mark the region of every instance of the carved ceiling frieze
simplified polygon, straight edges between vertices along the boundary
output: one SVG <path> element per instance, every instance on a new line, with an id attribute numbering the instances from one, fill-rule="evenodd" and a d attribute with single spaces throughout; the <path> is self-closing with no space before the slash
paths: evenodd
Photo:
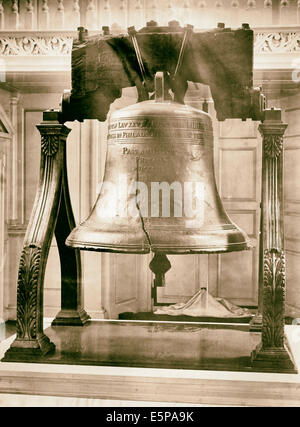
<path id="1" fill-rule="evenodd" d="M 18 37 L 18 36 L 0 36 L 0 55 L 17 55 L 24 56 L 39 55 L 56 56 L 58 55 L 67 56 L 71 54 L 73 38 L 64 36 L 38 36 L 34 35 Z"/>
<path id="2" fill-rule="evenodd" d="M 27 36 L 15 36 L 1 35 L 0 33 L 0 55 L 9 56 L 19 55 L 22 56 L 38 55 L 57 56 L 67 56 L 71 54 L 73 36 L 56 35 L 46 36 L 32 34 Z M 255 33 L 255 39 L 254 50 L 255 54 L 274 53 L 291 53 L 300 52 L 300 31 L 277 31 L 272 32 L 269 31 L 265 32 L 259 32 Z M 75 32 L 73 37 L 76 37 Z"/>
<path id="3" fill-rule="evenodd" d="M 300 51 L 300 32 L 287 32 L 281 31 L 279 32 L 260 32 L 255 34 L 255 39 L 254 50 L 256 54 L 271 53 L 292 53 Z"/>

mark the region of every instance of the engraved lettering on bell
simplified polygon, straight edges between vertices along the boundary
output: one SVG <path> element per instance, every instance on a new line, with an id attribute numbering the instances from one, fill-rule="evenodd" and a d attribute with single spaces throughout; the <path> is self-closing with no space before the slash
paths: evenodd
<path id="1" fill-rule="evenodd" d="M 129 119 L 119 120 L 114 122 L 109 125 L 108 141 L 124 139 L 147 138 L 176 138 L 176 140 L 182 139 L 193 140 L 204 142 L 203 137 L 205 131 L 210 132 L 212 131 L 203 123 L 196 120 L 178 118 L 177 120 L 168 119 L 164 121 L 161 116 L 155 117 L 151 118 L 144 118 L 137 121 L 133 121 Z"/>

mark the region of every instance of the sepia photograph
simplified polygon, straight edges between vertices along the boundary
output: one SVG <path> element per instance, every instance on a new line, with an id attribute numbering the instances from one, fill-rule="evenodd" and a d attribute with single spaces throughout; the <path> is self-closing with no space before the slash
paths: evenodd
<path id="1" fill-rule="evenodd" d="M 111 425 L 200 424 L 202 407 L 300 407 L 300 166 L 300 0 L 0 0 L 0 407 L 101 407 L 100 423 Z"/>

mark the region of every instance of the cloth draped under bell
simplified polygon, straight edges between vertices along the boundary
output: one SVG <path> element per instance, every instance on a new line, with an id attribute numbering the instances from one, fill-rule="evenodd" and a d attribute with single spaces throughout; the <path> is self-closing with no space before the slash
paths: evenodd
<path id="1" fill-rule="evenodd" d="M 248 309 L 239 307 L 222 298 L 216 298 L 210 295 L 204 287 L 198 292 L 186 303 L 178 303 L 174 305 L 161 307 L 155 310 L 153 314 L 162 315 L 178 316 L 182 315 L 194 317 L 237 318 L 239 317 L 243 318 L 252 316 L 251 312 Z"/>

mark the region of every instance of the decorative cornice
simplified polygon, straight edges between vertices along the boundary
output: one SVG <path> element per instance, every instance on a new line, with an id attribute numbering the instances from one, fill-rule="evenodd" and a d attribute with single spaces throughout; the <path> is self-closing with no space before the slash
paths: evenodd
<path id="1" fill-rule="evenodd" d="M 71 67 L 71 56 L 73 39 L 77 39 L 77 32 L 73 31 L 30 31 L 14 32 L 0 31 L 0 64 L 6 73 L 15 72 L 66 72 L 70 73 Z M 254 70 L 284 70 L 287 75 L 284 80 L 293 80 L 289 70 L 296 70 L 298 74 L 299 64 L 300 40 L 300 30 L 297 28 L 283 28 L 261 28 L 254 30 Z M 99 34 L 99 31 L 90 31 L 89 35 Z M 261 85 L 260 78 L 258 85 Z"/>
<path id="2" fill-rule="evenodd" d="M 282 31 L 277 31 L 257 32 L 255 35 L 255 39 L 254 50 L 255 54 L 274 53 L 281 53 L 279 54 L 287 53 L 291 53 L 300 52 L 300 31 L 280 30 Z"/>
<path id="3" fill-rule="evenodd" d="M 50 34 L 46 32 L 33 32 L 23 33 L 20 35 L 12 36 L 11 33 L 0 33 L 0 55 L 8 56 L 12 56 L 16 55 L 25 56 L 31 55 L 36 56 L 66 56 L 71 55 L 73 38 L 77 37 L 77 32 L 68 32 L 67 35 L 59 31 L 57 33 L 51 32 Z M 254 30 L 255 36 L 254 50 L 255 54 L 277 53 L 284 54 L 300 52 L 300 31 L 296 29 L 286 29 L 280 28 L 279 30 L 273 29 L 262 29 Z"/>
<path id="4" fill-rule="evenodd" d="M 0 56 L 70 56 L 72 49 L 73 37 L 69 36 L 53 35 L 48 36 L 46 35 L 42 36 L 29 34 L 28 36 L 0 36 Z"/>

